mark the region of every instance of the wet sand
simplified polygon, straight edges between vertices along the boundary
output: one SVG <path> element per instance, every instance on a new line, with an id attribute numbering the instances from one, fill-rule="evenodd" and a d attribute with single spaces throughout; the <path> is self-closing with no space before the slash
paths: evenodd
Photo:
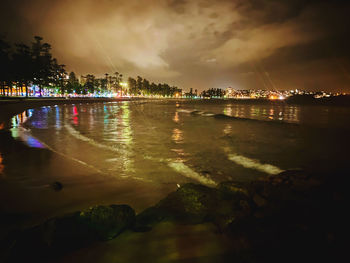
<path id="1" fill-rule="evenodd" d="M 20 100 L 0 100 L 0 186 L 0 212 L 1 216 L 0 225 L 0 230 L 4 235 L 13 229 L 37 224 L 48 218 L 83 209 L 93 205 L 102 204 L 129 204 L 138 212 L 156 203 L 169 192 L 175 190 L 172 186 L 166 187 L 132 179 L 111 178 L 100 174 L 92 168 L 51 151 L 47 149 L 31 148 L 12 138 L 11 134 L 8 130 L 10 126 L 9 121 L 11 117 L 28 109 L 45 106 L 65 104 L 113 102 L 131 99 L 36 99 Z M 64 185 L 62 191 L 56 192 L 50 185 L 56 181 L 60 182 Z"/>

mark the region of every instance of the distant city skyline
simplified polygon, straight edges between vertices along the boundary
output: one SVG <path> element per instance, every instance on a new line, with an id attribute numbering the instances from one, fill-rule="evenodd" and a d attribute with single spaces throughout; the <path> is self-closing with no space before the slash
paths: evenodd
<path id="1" fill-rule="evenodd" d="M 184 90 L 195 89 L 202 91 L 210 88 L 265 89 L 291 90 L 296 88 L 310 91 L 323 90 L 329 92 L 350 92 L 350 45 L 348 21 L 350 6 L 349 1 L 339 0 L 332 1 L 316 0 L 309 1 L 295 0 L 291 1 L 263 0 L 196 0 L 192 1 L 180 0 L 107 1 L 79 0 L 74 1 L 62 0 L 45 1 L 41 0 L 5 0 L 1 1 L 0 32 L 8 41 L 29 43 L 34 35 L 42 36 L 53 48 L 52 52 L 66 67 L 67 71 L 74 71 L 77 76 L 91 74 L 101 77 L 106 73 L 118 71 L 123 73 L 126 78 L 140 75 L 152 81 L 168 83 Z"/>

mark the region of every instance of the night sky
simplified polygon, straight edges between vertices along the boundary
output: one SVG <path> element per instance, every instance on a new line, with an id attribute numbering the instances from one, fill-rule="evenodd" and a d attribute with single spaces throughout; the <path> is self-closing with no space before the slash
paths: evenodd
<path id="1" fill-rule="evenodd" d="M 201 1 L 173 0 L 129 0 L 125 1 L 109 0 L 1 0 L 0 33 L 10 41 L 31 43 L 33 35 L 38 35 L 53 46 L 53 54 L 58 58 L 59 62 L 67 65 L 67 70 L 82 74 L 91 73 L 101 77 L 104 73 L 122 72 L 125 76 L 142 76 L 156 82 L 165 82 L 186 89 L 225 88 L 229 86 L 238 89 L 296 89 L 338 91 L 350 93 L 350 1 L 250 0 L 205 0 Z"/>

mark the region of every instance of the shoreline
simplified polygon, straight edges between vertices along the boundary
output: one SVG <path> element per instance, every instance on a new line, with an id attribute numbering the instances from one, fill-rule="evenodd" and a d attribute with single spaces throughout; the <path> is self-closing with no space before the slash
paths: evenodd
<path id="1" fill-rule="evenodd" d="M 130 196 L 132 192 L 132 186 L 136 186 L 140 187 L 144 186 L 144 182 L 127 179 L 114 179 L 108 185 L 105 183 L 107 179 L 104 176 L 96 177 L 96 173 L 83 164 L 77 162 L 48 149 L 34 148 L 27 145 L 23 142 L 12 137 L 10 130 L 11 126 L 10 119 L 26 110 L 46 106 L 87 103 L 106 103 L 128 101 L 136 101 L 140 99 L 136 98 L 129 98 L 111 99 L 107 98 L 61 99 L 44 99 L 35 99 L 4 101 L 0 100 L 0 169 L 0 178 L 9 176 L 9 170 L 12 175 L 19 176 L 16 173 L 16 167 L 20 164 L 24 170 L 23 175 L 33 173 L 34 168 L 35 179 L 39 178 L 37 184 L 41 187 L 27 189 L 19 187 L 12 182 L 7 182 L 2 184 L 0 196 L 6 201 L 0 202 L 0 215 L 28 214 L 28 211 L 32 211 L 32 215 L 28 219 L 28 224 L 37 223 L 47 218 L 64 214 L 70 211 L 74 211 L 81 208 L 102 203 L 110 203 L 114 198 L 118 198 L 124 203 L 128 200 L 137 211 L 141 211 L 160 199 L 153 196 L 147 198 L 147 189 L 153 192 L 158 191 L 160 195 L 164 196 L 174 189 L 160 191 L 158 185 L 151 186 L 147 185 L 141 192 L 139 196 L 134 197 Z M 45 201 L 39 200 L 35 201 L 36 197 L 30 193 L 33 189 L 54 199 L 55 205 L 48 205 Z M 72 199 L 71 201 L 55 192 L 50 185 L 56 181 L 63 183 L 65 195 L 69 195 Z M 106 189 L 105 193 L 100 193 L 93 188 L 93 184 L 105 184 Z M 83 192 L 85 188 L 94 198 L 85 198 Z M 19 195 L 25 200 L 11 201 L 11 197 L 14 198 Z M 21 202 L 35 205 L 28 210 Z M 50 161 L 57 168 L 51 169 L 46 163 Z M 38 209 L 40 203 L 44 209 Z M 82 197 L 77 196 L 78 191 Z M 46 179 L 42 178 L 46 173 Z M 3 226 L 0 226 L 0 233 L 1 231 Z"/>
<path id="2" fill-rule="evenodd" d="M 304 249 L 308 248 L 307 258 L 311 261 L 323 257 L 328 252 L 330 257 L 342 251 L 332 248 L 342 245 L 339 237 L 346 222 L 338 222 L 338 218 L 344 218 L 343 213 L 345 189 L 341 187 L 347 185 L 345 176 L 335 179 L 328 175 L 326 179 L 319 178 L 323 174 L 307 174 L 297 170 L 285 172 L 262 181 L 257 179 L 247 183 L 231 181 L 222 183 L 217 187 L 211 188 L 196 184 L 187 184 L 176 190 L 170 191 L 161 198 L 150 201 L 154 205 L 148 205 L 143 209 L 135 209 L 128 196 L 114 206 L 103 197 L 97 199 L 83 210 L 68 207 L 75 217 L 66 212 L 56 211 L 57 215 L 50 216 L 29 227 L 19 221 L 8 234 L 8 240 L 0 240 L 4 242 L 4 252 L 20 262 L 27 258 L 39 261 L 44 253 L 44 259 L 54 259 L 58 262 L 111 262 L 118 256 L 120 262 L 137 262 L 142 259 L 136 256 L 141 251 L 143 262 L 157 262 L 161 259 L 165 259 L 169 262 L 186 262 L 190 260 L 212 259 L 211 262 L 230 262 L 234 259 L 239 262 L 278 262 L 293 250 L 293 260 L 298 261 L 303 257 Z M 140 98 L 112 99 L 44 99 L 21 101 L 4 104 L 0 102 L 0 126 L 3 116 L 5 121 L 7 116 L 11 117 L 31 107 L 39 107 L 59 104 L 113 102 L 136 100 Z M 105 215 L 114 220 L 114 216 L 125 213 L 119 211 L 121 204 L 125 204 L 135 211 L 135 215 L 117 225 L 101 239 L 99 231 L 109 225 L 109 221 L 95 222 L 92 215 Z M 91 242 L 85 243 L 85 236 L 78 236 L 79 240 L 71 239 L 74 244 L 70 244 L 70 234 L 81 227 L 87 233 L 91 233 Z M 58 198 L 64 196 L 70 189 L 63 180 L 64 192 L 56 192 L 50 188 L 46 189 Z M 12 223 L 17 217 L 21 220 L 21 215 L 4 214 L 5 219 Z M 151 251 L 149 246 L 144 246 L 144 240 L 148 240 L 159 248 Z M 197 248 L 192 250 L 186 249 L 180 243 Z M 280 244 L 279 233 L 283 233 L 283 243 Z M 325 253 L 315 253 L 330 246 Z M 196 250 L 200 251 L 205 250 L 204 254 L 196 254 Z M 178 245 L 172 248 L 169 243 Z M 52 176 L 50 183 L 56 180 Z M 324 215 L 324 210 L 331 212 Z M 2 109 L 8 109 L 5 114 Z M 92 191 L 92 187 L 85 190 Z M 67 236 L 60 236 L 66 232 Z"/>
<path id="3" fill-rule="evenodd" d="M 2 123 L 7 122 L 14 116 L 28 109 L 40 107 L 45 106 L 59 105 L 81 103 L 89 103 L 110 102 L 116 102 L 137 100 L 137 98 L 112 98 L 114 99 L 108 98 L 68 98 L 70 99 L 62 98 L 26 98 L 20 99 L 18 98 L 12 99 L 13 98 L 5 100 L 0 98 L 0 128 Z"/>
<path id="4" fill-rule="evenodd" d="M 142 98 L 138 97 L 126 98 L 51 98 L 47 97 L 43 98 L 14 98 L 0 97 L 0 130 L 4 128 L 9 120 L 14 116 L 28 109 L 45 106 L 59 105 L 81 103 L 90 103 L 113 102 L 145 100 L 159 99 L 157 98 Z M 272 104 L 279 104 L 303 106 L 327 106 L 331 107 L 335 106 L 342 107 L 350 107 L 350 96 L 339 96 L 342 98 L 327 98 L 316 100 L 317 99 L 309 100 L 311 99 L 290 98 L 286 100 L 278 101 L 280 100 L 256 99 L 237 99 L 233 98 L 211 99 L 208 101 L 227 101 L 238 103 L 242 103 L 265 104 L 263 103 Z M 163 98 L 161 99 L 174 100 L 203 101 L 207 101 L 209 100 L 203 98 L 199 99 L 181 98 Z"/>

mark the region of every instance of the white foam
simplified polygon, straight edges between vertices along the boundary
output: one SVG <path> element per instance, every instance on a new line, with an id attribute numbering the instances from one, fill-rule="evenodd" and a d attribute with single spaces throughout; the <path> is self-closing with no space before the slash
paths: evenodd
<path id="1" fill-rule="evenodd" d="M 202 116 L 206 117 L 210 117 L 215 115 L 216 114 L 212 113 L 205 112 L 201 114 Z"/>
<path id="2" fill-rule="evenodd" d="M 70 134 L 77 139 L 89 143 L 89 144 L 102 149 L 108 150 L 113 152 L 120 153 L 124 151 L 122 150 L 112 146 L 106 145 L 99 143 L 94 140 L 83 135 L 72 127 L 71 125 L 67 124 L 65 124 L 65 127 Z"/>
<path id="3" fill-rule="evenodd" d="M 243 167 L 257 170 L 268 174 L 275 175 L 280 173 L 284 171 L 278 167 L 275 166 L 270 164 L 263 164 L 261 163 L 257 160 L 251 159 L 247 157 L 241 155 L 235 154 L 229 154 L 228 157 L 229 160 L 234 162 L 239 165 L 243 166 Z"/>
<path id="4" fill-rule="evenodd" d="M 178 112 L 189 113 L 193 112 L 195 110 L 178 109 L 177 110 Z"/>
<path id="5" fill-rule="evenodd" d="M 168 163 L 168 166 L 175 170 L 177 172 L 187 177 L 195 180 L 205 185 L 212 186 L 216 186 L 217 184 L 212 179 L 208 178 L 205 177 L 199 174 L 189 167 L 183 163 L 181 162 L 172 162 Z"/>
<path id="6" fill-rule="evenodd" d="M 28 130 L 22 127 L 18 127 L 19 137 L 23 139 L 25 141 L 29 136 L 35 139 L 36 140 L 47 149 L 65 158 L 73 161 L 90 168 L 91 169 L 101 174 L 105 174 L 105 173 L 91 165 L 88 164 L 80 160 L 62 153 L 57 151 L 45 143 L 41 141 L 37 138 L 32 135 Z"/>

